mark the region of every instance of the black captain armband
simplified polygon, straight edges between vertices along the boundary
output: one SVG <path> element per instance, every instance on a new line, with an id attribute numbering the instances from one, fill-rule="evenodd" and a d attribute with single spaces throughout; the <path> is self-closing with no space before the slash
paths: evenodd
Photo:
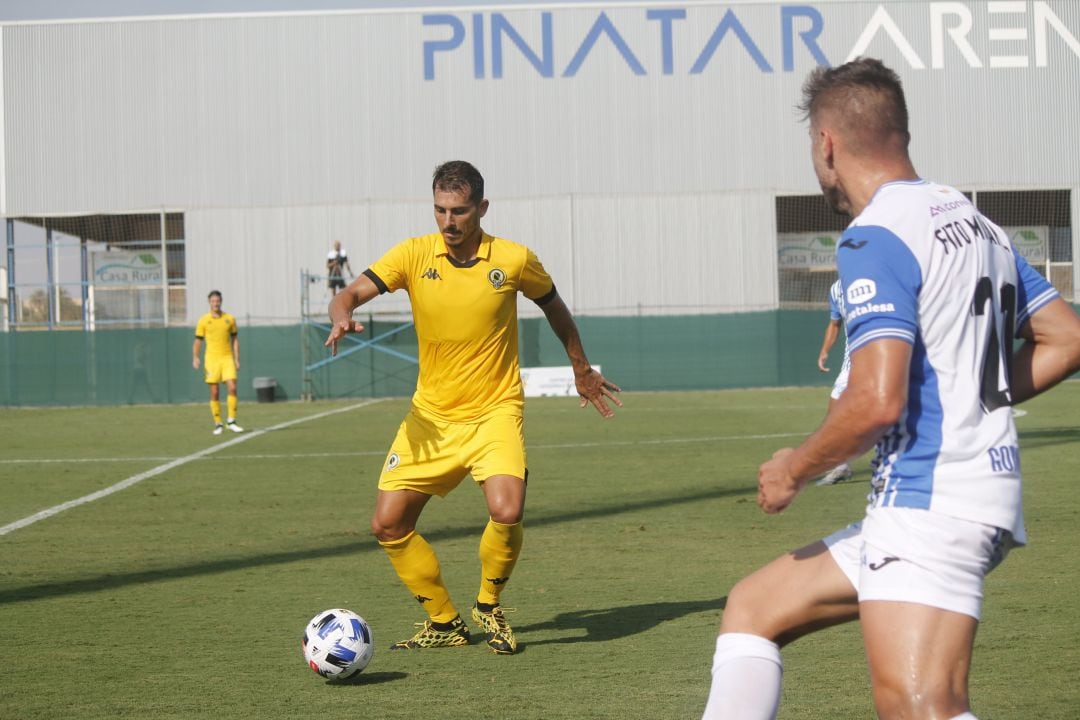
<path id="1" fill-rule="evenodd" d="M 539 307 L 545 305 L 555 298 L 557 294 L 557 289 L 554 283 L 549 292 L 538 298 L 532 299 Z"/>
<path id="2" fill-rule="evenodd" d="M 362 274 L 371 280 L 377 288 L 380 294 L 384 294 L 388 292 L 388 288 L 381 278 L 380 279 L 369 267 L 362 272 Z"/>

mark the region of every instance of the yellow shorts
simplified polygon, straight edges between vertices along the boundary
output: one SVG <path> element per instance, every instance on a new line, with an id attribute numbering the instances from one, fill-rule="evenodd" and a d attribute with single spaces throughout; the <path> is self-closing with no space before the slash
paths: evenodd
<path id="1" fill-rule="evenodd" d="M 407 489 L 430 495 L 446 496 L 470 473 L 478 483 L 493 476 L 502 474 L 526 478 L 526 460 L 522 417 L 518 415 L 497 415 L 476 423 L 450 423 L 422 417 L 412 409 L 401 424 L 383 467 L 378 487 L 385 491 Z"/>
<path id="2" fill-rule="evenodd" d="M 204 376 L 206 384 L 216 384 L 230 380 L 237 380 L 236 366 L 233 358 L 230 354 L 229 356 L 209 356 L 205 358 L 204 365 Z"/>

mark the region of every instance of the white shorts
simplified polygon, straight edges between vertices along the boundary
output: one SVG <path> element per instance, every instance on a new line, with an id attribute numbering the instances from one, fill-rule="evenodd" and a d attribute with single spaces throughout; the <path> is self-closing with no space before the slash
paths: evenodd
<path id="1" fill-rule="evenodd" d="M 918 603 L 980 618 L 984 577 L 1002 561 L 1013 544 L 1010 531 L 916 508 L 870 508 L 864 520 L 828 536 L 824 541 L 834 559 L 857 591 L 859 601 L 878 600 Z"/>
<path id="2" fill-rule="evenodd" d="M 834 386 L 829 396 L 833 399 L 838 399 L 847 387 L 850 368 L 849 364 L 845 363 L 834 382 Z"/>

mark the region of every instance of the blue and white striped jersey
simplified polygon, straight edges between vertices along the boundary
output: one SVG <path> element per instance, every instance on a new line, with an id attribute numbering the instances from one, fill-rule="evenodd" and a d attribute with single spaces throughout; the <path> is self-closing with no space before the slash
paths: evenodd
<path id="1" fill-rule="evenodd" d="M 923 180 L 885 184 L 843 234 L 836 256 L 845 297 L 849 352 L 854 354 L 865 344 L 890 337 L 913 345 L 907 405 L 901 419 L 878 443 L 870 505 L 921 508 L 1006 529 L 1021 543 L 1025 538 L 1022 515 L 1020 457 L 1009 389 L 1013 338 L 1029 317 L 1059 294 L 1015 252 L 1005 232 L 981 215 L 964 195 L 952 188 Z"/>
<path id="2" fill-rule="evenodd" d="M 842 364 L 840 373 L 840 377 L 846 377 L 850 368 L 850 353 L 847 328 L 845 316 L 845 307 L 843 287 L 840 279 L 837 279 L 830 288 L 829 296 L 830 314 L 830 319 L 834 321 L 840 320 L 844 331 L 844 351 Z"/>

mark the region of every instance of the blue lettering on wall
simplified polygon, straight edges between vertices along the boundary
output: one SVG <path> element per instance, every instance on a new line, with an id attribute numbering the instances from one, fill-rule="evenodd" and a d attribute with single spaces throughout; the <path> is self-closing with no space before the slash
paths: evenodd
<path id="1" fill-rule="evenodd" d="M 612 23 L 605 12 L 601 12 L 586 37 L 563 73 L 563 77 L 573 77 L 578 71 L 601 34 L 606 34 L 636 76 L 645 75 L 646 71 L 630 49 L 621 35 Z"/>
<path id="2" fill-rule="evenodd" d="M 659 20 L 661 24 L 661 37 L 662 71 L 664 75 L 672 75 L 674 66 L 673 54 L 672 21 L 676 19 L 686 19 L 686 9 L 667 9 L 665 10 L 647 10 L 646 17 L 650 20 Z"/>
<path id="3" fill-rule="evenodd" d="M 473 34 L 474 56 L 474 76 L 479 79 L 485 78 L 485 74 L 484 70 L 485 62 L 483 36 L 483 16 L 477 13 L 473 15 Z"/>
<path id="4" fill-rule="evenodd" d="M 424 15 L 422 19 L 423 25 L 449 25 L 452 29 L 452 33 L 449 39 L 434 41 L 427 41 L 423 42 L 424 62 L 424 74 L 425 80 L 433 80 L 435 76 L 434 57 L 436 52 L 450 51 L 461 45 L 465 35 L 464 25 L 456 16 L 445 14 L 437 14 L 433 15 Z"/>
<path id="5" fill-rule="evenodd" d="M 487 56 L 490 48 L 491 78 L 504 78 L 507 46 L 512 45 L 536 72 L 540 78 L 555 78 L 555 25 L 552 11 L 539 12 L 540 37 L 526 38 L 502 12 L 472 13 L 470 25 L 474 79 L 487 78 Z M 796 36 L 817 65 L 831 65 L 817 41 L 824 31 L 823 17 L 817 8 L 806 5 L 780 6 L 781 63 L 784 72 L 794 72 L 797 47 Z M 634 75 L 645 76 L 648 71 L 609 15 L 601 10 L 560 74 L 566 79 L 576 76 L 603 38 L 616 51 Z M 734 10 L 728 8 L 689 68 L 689 74 L 700 74 L 705 71 L 723 41 L 733 34 L 745 53 L 762 73 L 773 73 L 774 69 Z M 442 29 L 441 37 L 423 40 L 424 79 L 436 79 L 436 61 L 440 54 L 453 53 L 461 49 L 466 39 L 466 23 L 456 15 L 439 13 L 422 15 L 423 25 Z M 645 9 L 644 21 L 656 24 L 660 42 L 660 74 L 674 75 L 677 45 L 676 22 L 686 20 L 688 13 L 684 8 Z M 491 33 L 484 33 L 486 16 Z M 560 47 L 575 47 L 564 40 Z"/>
<path id="6" fill-rule="evenodd" d="M 698 74 L 702 72 L 712 57 L 720 43 L 729 30 L 734 31 L 741 43 L 754 60 L 763 73 L 773 73 L 772 68 L 751 38 L 733 11 L 729 9 L 725 14 L 691 69 L 691 74 Z"/>
<path id="7" fill-rule="evenodd" d="M 503 77 L 503 36 L 506 35 L 516 46 L 542 77 L 551 78 L 554 73 L 554 64 L 552 18 L 550 11 L 541 13 L 541 55 L 537 55 L 501 12 L 492 13 L 491 24 L 492 66 L 492 77 L 497 78 Z"/>
<path id="8" fill-rule="evenodd" d="M 782 32 L 783 40 L 783 68 L 785 72 L 794 72 L 794 43 L 793 32 L 794 18 L 799 17 L 809 18 L 812 26 L 808 30 L 799 32 L 800 37 L 812 55 L 819 65 L 829 67 L 830 64 L 818 45 L 816 40 L 823 30 L 823 19 L 818 9 L 808 6 L 783 6 L 781 10 L 783 28 Z"/>

